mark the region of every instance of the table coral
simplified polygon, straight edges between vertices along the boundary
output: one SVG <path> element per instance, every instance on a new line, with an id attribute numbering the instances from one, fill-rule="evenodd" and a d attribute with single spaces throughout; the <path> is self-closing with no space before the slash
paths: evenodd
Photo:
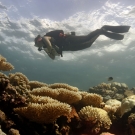
<path id="1" fill-rule="evenodd" d="M 82 96 L 82 98 L 80 102 L 82 102 L 85 106 L 90 105 L 94 106 L 95 107 L 100 107 L 102 102 L 103 102 L 103 97 L 101 95 L 93 93 L 81 92 L 80 93 Z"/>
<path id="2" fill-rule="evenodd" d="M 7 62 L 6 58 L 4 58 L 1 54 L 0 56 L 0 70 L 5 71 L 9 71 L 13 69 L 14 69 L 14 67 L 11 63 Z"/>
<path id="3" fill-rule="evenodd" d="M 29 81 L 30 89 L 33 90 L 34 88 L 38 88 L 46 86 L 48 86 L 48 84 L 42 82 L 36 81 Z"/>
<path id="4" fill-rule="evenodd" d="M 89 127 L 90 131 L 91 133 L 91 131 L 95 133 L 97 133 L 101 131 L 99 130 L 105 129 L 109 129 L 112 123 L 106 111 L 102 109 L 94 107 L 89 106 L 85 106 L 87 107 L 84 107 L 80 110 L 78 114 L 79 114 L 81 121 L 82 119 L 83 125 L 84 125 L 88 128 Z"/>
<path id="5" fill-rule="evenodd" d="M 74 87 L 70 85 L 63 83 L 53 83 L 55 84 L 51 84 L 47 87 L 49 87 L 53 89 L 61 88 L 65 88 L 65 89 L 77 92 L 78 90 L 78 88 L 76 87 Z"/>
<path id="6" fill-rule="evenodd" d="M 60 101 L 50 98 L 52 97 L 43 96 L 39 96 L 31 95 L 29 99 L 29 102 L 42 104 L 43 102 L 43 104 L 50 103 L 56 103 Z"/>
<path id="7" fill-rule="evenodd" d="M 30 93 L 34 95 L 44 96 L 48 96 L 52 98 L 56 99 L 62 102 L 64 102 L 70 104 L 74 103 L 80 100 L 81 100 L 82 96 L 81 97 L 80 93 L 73 91 L 69 91 L 68 89 L 60 88 L 54 89 L 47 87 L 40 87 L 42 88 L 37 88 L 32 90 Z"/>
<path id="8" fill-rule="evenodd" d="M 63 103 L 57 102 L 59 103 L 53 103 L 41 104 L 33 103 L 29 103 L 27 107 L 14 108 L 14 111 L 20 115 L 21 115 L 27 118 L 32 121 L 39 123 L 51 123 L 55 122 L 57 118 L 63 115 L 67 115 L 71 112 L 71 108 L 70 105 Z"/>

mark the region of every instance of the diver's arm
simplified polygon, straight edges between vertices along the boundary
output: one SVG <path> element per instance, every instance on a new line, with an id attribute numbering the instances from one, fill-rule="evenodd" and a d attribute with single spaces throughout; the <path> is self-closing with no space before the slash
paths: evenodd
<path id="1" fill-rule="evenodd" d="M 51 41 L 50 43 L 51 37 L 49 36 L 44 36 L 42 39 L 43 41 L 46 45 L 49 52 L 51 52 L 52 46 Z"/>
<path id="2" fill-rule="evenodd" d="M 54 60 L 55 58 L 55 51 L 53 47 L 52 46 L 51 41 L 50 43 L 51 37 L 49 36 L 44 36 L 42 39 L 44 43 L 45 43 L 47 47 L 47 52 L 46 49 L 44 49 L 46 53 L 47 53 L 50 58 Z"/>
<path id="3" fill-rule="evenodd" d="M 50 53 L 50 51 L 48 51 L 48 48 L 44 48 L 44 50 L 48 55 L 50 58 L 54 60 L 55 58 L 55 53 L 53 48 Z"/>

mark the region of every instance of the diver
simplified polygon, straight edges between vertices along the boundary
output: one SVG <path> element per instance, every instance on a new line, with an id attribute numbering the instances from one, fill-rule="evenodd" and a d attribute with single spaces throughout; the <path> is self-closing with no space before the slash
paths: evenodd
<path id="1" fill-rule="evenodd" d="M 122 40 L 124 37 L 125 36 L 119 33 L 124 33 L 129 31 L 130 27 L 131 26 L 114 26 L 104 25 L 103 27 L 94 31 L 93 31 L 87 35 L 77 36 L 76 37 L 75 32 L 71 32 L 71 34 L 64 34 L 64 31 L 62 30 L 56 30 L 46 33 L 47 34 L 42 37 L 39 35 L 35 38 L 35 46 L 39 48 L 38 49 L 39 51 L 44 50 L 48 55 L 51 59 L 55 59 L 55 56 L 60 56 L 61 54 L 61 58 L 63 56 L 62 53 L 64 51 L 76 51 L 85 49 L 91 46 L 96 39 L 101 35 L 103 35 L 109 38 L 117 40 Z"/>

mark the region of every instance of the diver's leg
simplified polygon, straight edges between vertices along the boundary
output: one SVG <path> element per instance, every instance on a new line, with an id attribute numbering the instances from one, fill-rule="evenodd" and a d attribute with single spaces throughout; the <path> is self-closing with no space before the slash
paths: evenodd
<path id="1" fill-rule="evenodd" d="M 124 33 L 129 31 L 130 27 L 131 26 L 123 26 L 125 25 L 121 26 L 115 26 L 105 25 L 101 28 L 107 31 L 109 31 L 117 33 Z"/>
<path id="2" fill-rule="evenodd" d="M 93 31 L 89 34 L 85 36 L 78 36 L 68 35 L 66 38 L 67 41 L 71 43 L 83 43 L 91 40 L 92 39 L 93 41 L 93 38 L 102 34 L 102 30 L 100 29 L 96 29 L 98 30 Z M 96 37 L 95 41 L 97 39 Z"/>

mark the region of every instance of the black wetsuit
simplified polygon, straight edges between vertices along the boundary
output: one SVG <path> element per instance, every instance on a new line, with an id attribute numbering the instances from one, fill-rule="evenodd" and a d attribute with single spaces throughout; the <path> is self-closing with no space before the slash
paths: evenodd
<path id="1" fill-rule="evenodd" d="M 122 40 L 124 37 L 125 36 L 118 33 L 124 33 L 129 31 L 130 26 L 112 26 L 106 25 L 101 28 L 102 29 L 98 29 L 96 30 L 91 32 L 90 34 L 81 36 L 69 35 L 64 36 L 66 37 L 60 37 L 59 34 L 62 33 L 64 34 L 63 30 L 56 30 L 46 33 L 46 36 L 49 36 L 54 38 L 54 44 L 55 44 L 63 51 L 76 51 L 80 50 L 85 49 L 91 46 L 96 39 L 101 35 L 104 35 L 112 39 L 118 40 Z M 111 32 L 108 32 L 109 31 Z"/>

